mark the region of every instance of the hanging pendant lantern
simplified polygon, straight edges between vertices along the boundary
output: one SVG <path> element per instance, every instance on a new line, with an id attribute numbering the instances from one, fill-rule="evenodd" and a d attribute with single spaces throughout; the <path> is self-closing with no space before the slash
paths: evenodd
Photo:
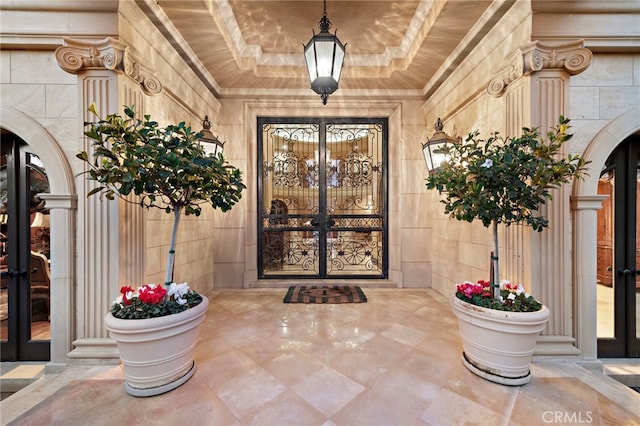
<path id="1" fill-rule="evenodd" d="M 331 25 L 326 12 L 326 0 L 324 0 L 324 8 L 323 15 L 318 24 L 321 31 L 317 34 L 313 33 L 313 37 L 304 48 L 305 59 L 308 70 L 312 90 L 321 95 L 323 105 L 327 103 L 328 96 L 336 91 L 338 87 L 341 71 L 345 55 L 345 48 L 346 44 L 341 43 L 336 34 L 329 33 Z"/>

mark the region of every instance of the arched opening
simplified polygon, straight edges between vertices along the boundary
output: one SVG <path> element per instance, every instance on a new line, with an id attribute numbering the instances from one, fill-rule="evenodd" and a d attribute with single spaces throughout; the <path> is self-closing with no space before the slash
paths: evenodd
<path id="1" fill-rule="evenodd" d="M 577 344 L 586 361 L 598 359 L 597 332 L 598 319 L 597 314 L 597 221 L 597 211 L 602 208 L 602 201 L 608 197 L 598 193 L 601 172 L 612 153 L 620 144 L 632 135 L 640 135 L 640 109 L 636 108 L 616 118 L 602 128 L 589 144 L 583 156 L 591 162 L 591 173 L 583 179 L 575 182 L 572 198 L 574 266 L 573 276 L 574 290 L 574 320 Z"/>
<path id="2" fill-rule="evenodd" d="M 48 314 L 50 318 L 51 347 L 49 360 L 51 364 L 64 364 L 73 340 L 73 291 L 75 280 L 75 246 L 76 234 L 75 219 L 76 199 L 73 173 L 62 148 L 40 123 L 26 114 L 8 106 L 0 106 L 0 126 L 6 134 L 11 134 L 28 144 L 30 150 L 42 161 L 42 165 L 47 172 L 49 192 L 40 197 L 44 202 L 44 208 L 48 210 L 50 231 L 48 251 L 56 254 L 51 256 L 49 302 L 50 310 Z"/>

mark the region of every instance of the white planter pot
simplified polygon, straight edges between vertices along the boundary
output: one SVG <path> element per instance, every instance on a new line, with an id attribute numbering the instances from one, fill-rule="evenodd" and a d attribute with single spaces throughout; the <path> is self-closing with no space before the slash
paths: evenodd
<path id="1" fill-rule="evenodd" d="M 550 310 L 544 305 L 540 311 L 532 312 L 510 312 L 483 308 L 460 300 L 454 295 L 452 299 L 452 308 L 457 317 L 464 350 L 463 357 L 463 363 L 471 371 L 479 376 L 496 383 L 508 385 L 522 385 L 527 383 L 531 380 L 530 366 L 538 335 L 544 328 L 550 316 Z"/>
<path id="2" fill-rule="evenodd" d="M 209 303 L 206 297 L 202 296 L 203 300 L 200 304 L 181 313 L 155 318 L 134 320 L 116 318 L 110 313 L 105 316 L 105 325 L 112 338 L 116 340 L 126 379 L 125 388 L 130 395 L 141 397 L 158 395 L 174 389 L 186 382 L 195 373 L 195 363 L 193 357 L 193 351 L 197 340 L 199 324 L 204 320 Z"/>

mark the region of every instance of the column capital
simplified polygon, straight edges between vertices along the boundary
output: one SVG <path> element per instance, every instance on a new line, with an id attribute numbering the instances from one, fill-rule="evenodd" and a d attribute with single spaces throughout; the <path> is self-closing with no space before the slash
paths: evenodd
<path id="1" fill-rule="evenodd" d="M 126 43 L 118 39 L 109 37 L 101 40 L 89 40 L 65 37 L 62 41 L 66 44 L 56 49 L 55 55 L 60 67 L 67 72 L 74 74 L 88 70 L 107 70 L 125 74 L 138 83 L 146 95 L 155 95 L 161 92 L 162 86 L 160 82 L 153 74 L 131 50 Z"/>
<path id="2" fill-rule="evenodd" d="M 488 84 L 487 89 L 488 94 L 494 97 L 499 97 L 503 95 L 508 85 L 520 77 L 544 70 L 552 70 L 565 72 L 570 75 L 575 75 L 584 71 L 591 63 L 594 54 L 588 49 L 583 47 L 583 40 L 579 40 L 561 44 L 555 43 L 545 43 L 537 40 L 520 47 L 507 63 Z"/>

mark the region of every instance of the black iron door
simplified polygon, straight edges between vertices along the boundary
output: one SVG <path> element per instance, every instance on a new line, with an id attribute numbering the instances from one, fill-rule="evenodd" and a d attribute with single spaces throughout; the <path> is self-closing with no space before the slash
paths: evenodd
<path id="1" fill-rule="evenodd" d="M 605 169 L 601 173 L 598 193 L 610 196 L 603 203 L 603 208 L 598 215 L 598 357 L 640 358 L 640 207 L 640 182 L 638 178 L 640 173 L 640 136 L 634 135 L 625 140 L 612 154 L 607 161 Z"/>
<path id="2" fill-rule="evenodd" d="M 387 177 L 385 172 L 387 131 L 387 119 L 306 119 L 258 118 L 258 133 L 259 170 L 258 179 L 258 278 L 387 278 Z"/>
<path id="3" fill-rule="evenodd" d="M 50 359 L 50 329 L 49 214 L 44 207 L 44 202 L 35 194 L 49 192 L 48 180 L 42 164 L 37 156 L 29 151 L 28 146 L 14 135 L 3 130 L 1 135 L 0 166 L 0 266 L 1 273 L 0 298 L 0 327 L 1 361 L 33 360 L 41 361 Z"/>

